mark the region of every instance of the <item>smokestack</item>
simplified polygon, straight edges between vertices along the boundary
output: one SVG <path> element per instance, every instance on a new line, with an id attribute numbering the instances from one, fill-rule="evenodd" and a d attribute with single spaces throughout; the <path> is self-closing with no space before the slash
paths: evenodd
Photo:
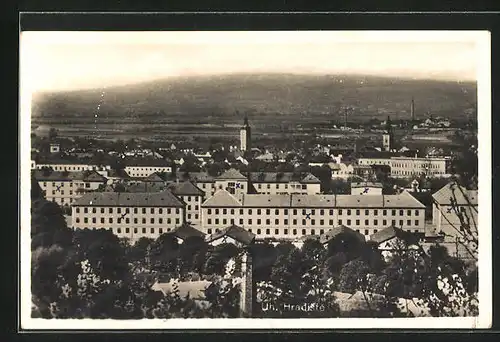
<path id="1" fill-rule="evenodd" d="M 411 105 L 411 117 L 412 121 L 415 121 L 415 112 L 414 103 L 414 99 L 412 96 Z"/>

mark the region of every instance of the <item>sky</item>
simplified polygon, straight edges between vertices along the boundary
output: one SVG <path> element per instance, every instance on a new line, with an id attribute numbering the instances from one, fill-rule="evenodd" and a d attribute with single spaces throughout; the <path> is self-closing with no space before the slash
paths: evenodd
<path id="1" fill-rule="evenodd" d="M 22 32 L 20 42 L 20 56 L 21 86 L 29 88 L 32 92 L 47 91 L 59 91 L 98 88 L 137 83 L 170 77 L 243 73 L 351 74 L 470 81 L 475 81 L 478 62 L 477 35 L 470 31 L 381 31 L 351 32 L 347 31 L 203 32 L 166 32 Z"/>

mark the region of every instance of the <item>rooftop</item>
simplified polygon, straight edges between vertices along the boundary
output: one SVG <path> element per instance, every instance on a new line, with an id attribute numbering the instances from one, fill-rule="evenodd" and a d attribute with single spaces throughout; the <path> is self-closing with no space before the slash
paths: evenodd
<path id="1" fill-rule="evenodd" d="M 291 182 L 310 183 L 320 183 L 319 179 L 309 173 L 302 174 L 298 173 L 290 172 L 250 172 L 249 175 L 249 180 L 254 183 L 287 183 Z"/>
<path id="2" fill-rule="evenodd" d="M 451 205 L 453 200 L 458 205 L 478 205 L 478 190 L 469 190 L 453 182 L 450 182 L 432 195 L 435 202 L 441 205 Z"/>
<path id="3" fill-rule="evenodd" d="M 106 178 L 95 171 L 58 171 L 38 169 L 32 171 L 35 179 L 39 181 L 71 181 L 78 180 L 90 182 L 105 182 L 108 180 Z"/>
<path id="4" fill-rule="evenodd" d="M 218 232 L 211 235 L 207 236 L 206 241 L 211 242 L 226 236 L 246 245 L 251 244 L 255 239 L 255 234 L 249 232 L 240 226 L 232 225 Z"/>
<path id="5" fill-rule="evenodd" d="M 169 191 L 162 191 L 164 192 L 150 193 L 121 193 L 113 192 L 91 193 L 86 194 L 79 198 L 74 202 L 73 206 L 102 206 L 125 207 L 184 207 L 184 203 L 181 201 Z"/>
<path id="6" fill-rule="evenodd" d="M 379 244 L 392 239 L 395 238 L 400 238 L 406 240 L 410 237 L 410 233 L 406 232 L 401 229 L 391 225 L 391 226 L 384 229 L 375 233 L 370 236 L 370 241 L 373 241 Z"/>
<path id="7" fill-rule="evenodd" d="M 344 225 L 339 225 L 341 226 L 335 227 L 333 228 L 324 233 L 325 234 L 320 235 L 319 240 L 322 244 L 325 244 L 329 242 L 333 239 L 340 234 L 349 234 L 354 236 L 364 243 L 365 239 L 363 235 L 348 227 Z"/>
<path id="8" fill-rule="evenodd" d="M 184 181 L 186 182 L 171 184 L 171 190 L 175 195 L 186 196 L 202 196 L 206 193 L 200 189 L 190 181 Z"/>
<path id="9" fill-rule="evenodd" d="M 240 180 L 244 180 L 247 178 L 241 174 L 238 170 L 234 169 L 229 169 L 219 176 L 215 178 L 220 179 L 229 179 Z"/>
<path id="10" fill-rule="evenodd" d="M 204 238 L 205 234 L 197 229 L 186 223 L 184 223 L 173 230 L 171 233 L 172 234 L 177 237 L 183 240 L 184 240 L 190 237 L 199 237 Z"/>

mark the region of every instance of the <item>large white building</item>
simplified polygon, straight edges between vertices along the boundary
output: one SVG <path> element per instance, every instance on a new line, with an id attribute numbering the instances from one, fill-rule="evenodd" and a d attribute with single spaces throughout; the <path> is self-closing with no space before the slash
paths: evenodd
<path id="1" fill-rule="evenodd" d="M 74 202 L 72 208 L 72 229 L 108 229 L 121 238 L 128 238 L 132 243 L 142 237 L 156 238 L 160 235 L 171 231 L 185 223 L 186 204 L 169 191 L 154 193 L 118 193 L 114 192 L 86 194 Z"/>
<path id="2" fill-rule="evenodd" d="M 55 202 L 62 206 L 68 206 L 73 204 L 75 200 L 83 195 L 87 192 L 96 190 L 101 186 L 106 185 L 107 179 L 95 171 L 53 171 L 50 169 L 43 170 L 33 170 L 34 177 L 44 192 L 47 200 Z"/>
<path id="3" fill-rule="evenodd" d="M 408 193 L 403 193 L 396 195 L 373 195 L 369 196 L 359 195 L 274 195 L 246 194 L 241 201 L 225 190 L 220 190 L 202 204 L 202 226 L 205 234 L 211 234 L 224 227 L 235 224 L 242 227 L 255 234 L 259 238 L 295 239 L 305 235 L 323 234 L 327 230 L 336 226 L 344 225 L 357 231 L 366 236 L 392 225 L 416 233 L 425 233 L 424 216 L 425 206 Z"/>
<path id="4" fill-rule="evenodd" d="M 31 165 L 32 169 L 42 169 L 49 168 L 55 171 L 98 171 L 98 172 L 102 171 L 111 170 L 111 166 L 109 165 L 82 164 L 75 163 L 71 162 L 47 163 L 41 163 L 39 164 L 32 160 Z"/>
<path id="5" fill-rule="evenodd" d="M 358 165 L 385 165 L 390 167 L 390 173 L 391 177 L 400 178 L 406 178 L 424 175 L 428 177 L 434 177 L 438 178 L 443 177 L 448 177 L 447 170 L 447 159 L 443 158 L 433 157 L 422 158 L 414 157 L 371 157 L 367 158 L 358 158 Z"/>

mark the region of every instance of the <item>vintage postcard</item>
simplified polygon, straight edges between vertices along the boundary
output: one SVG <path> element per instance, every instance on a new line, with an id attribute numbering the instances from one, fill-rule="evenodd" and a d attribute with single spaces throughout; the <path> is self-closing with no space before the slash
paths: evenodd
<path id="1" fill-rule="evenodd" d="M 20 34 L 20 90 L 22 217 L 20 232 L 21 264 L 21 329 L 280 329 L 489 328 L 492 318 L 490 87 L 490 34 L 486 31 L 239 31 L 89 32 L 25 31 Z"/>

